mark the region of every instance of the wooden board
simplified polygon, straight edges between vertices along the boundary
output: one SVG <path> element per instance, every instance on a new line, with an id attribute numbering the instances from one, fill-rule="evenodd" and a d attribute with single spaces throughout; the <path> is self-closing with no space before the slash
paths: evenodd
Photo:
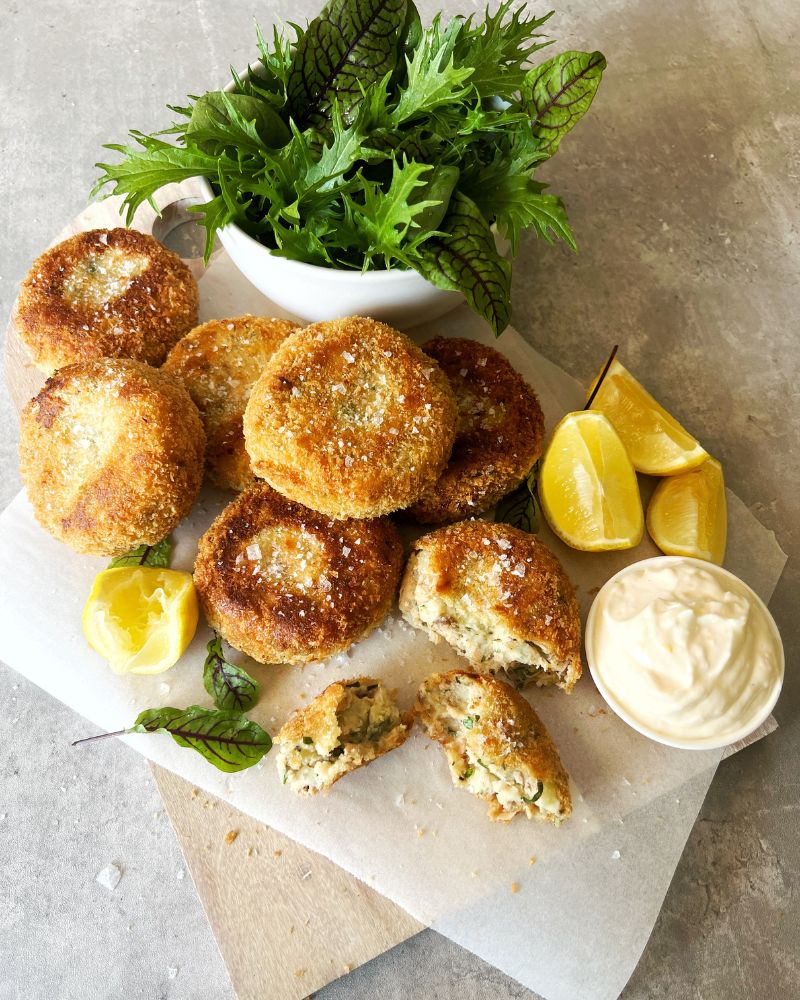
<path id="1" fill-rule="evenodd" d="M 325 858 L 309 850 L 206 793 L 198 793 L 190 783 L 161 767 L 150 767 L 239 1000 L 298 1000 L 422 930 L 423 926 L 395 904 Z M 185 208 L 199 197 L 191 181 L 163 188 L 157 195 L 161 217 L 149 206 L 141 206 L 133 221 L 135 228 L 154 235 L 180 252 L 182 228 L 187 226 Z M 6 330 L 4 363 L 9 392 L 18 412 L 44 383 L 11 322 Z M 54 240 L 54 244 L 81 230 L 121 225 L 118 198 L 87 206 Z M 241 912 L 259 912 L 259 922 L 248 922 L 247 934 L 242 934 Z M 184 257 L 200 282 L 204 271 L 201 259 Z"/>

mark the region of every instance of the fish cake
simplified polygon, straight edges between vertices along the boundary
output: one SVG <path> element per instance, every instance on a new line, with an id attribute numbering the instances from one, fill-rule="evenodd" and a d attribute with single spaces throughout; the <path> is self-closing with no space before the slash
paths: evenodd
<path id="1" fill-rule="evenodd" d="M 334 520 L 281 496 L 266 483 L 258 483 L 245 490 L 224 509 L 201 539 L 193 576 L 208 623 L 232 645 L 262 663 L 303 663 L 322 660 L 366 636 L 385 616 L 394 600 L 401 570 L 402 548 L 396 528 L 387 520 Z"/>
<path id="2" fill-rule="evenodd" d="M 201 413 L 207 436 L 206 469 L 209 479 L 221 488 L 241 491 L 256 482 L 244 444 L 243 415 L 251 390 L 277 346 L 298 326 L 291 321 L 246 315 L 236 318 L 212 320 L 193 329 L 173 347 L 162 368 L 182 381 Z"/>
<path id="3" fill-rule="evenodd" d="M 190 511 L 202 484 L 205 440 L 200 414 L 185 389 L 171 377 L 143 363 L 128 359 L 102 359 L 61 367 L 27 405 L 21 414 L 20 446 L 21 475 L 37 520 L 46 530 L 78 552 L 107 556 L 123 554 L 141 544 L 155 544 L 169 534 Z"/>
<path id="4" fill-rule="evenodd" d="M 299 795 L 314 795 L 320 790 L 326 790 L 343 776 L 367 764 L 404 743 L 410 733 L 411 719 L 403 717 L 395 701 L 381 682 L 369 677 L 362 677 L 333 683 L 289 719 L 275 739 L 278 745 L 277 766 L 282 783 Z"/>
<path id="5" fill-rule="evenodd" d="M 503 524 L 473 519 L 441 528 L 417 540 L 408 561 L 400 591 L 400 609 L 407 622 L 425 631 L 435 643 L 444 639 L 482 673 L 504 670 L 520 688 L 532 681 L 538 685 L 554 684 L 569 693 L 582 674 L 579 609 L 574 589 L 562 566 L 546 545 L 533 535 Z"/>
<path id="6" fill-rule="evenodd" d="M 387 325 L 359 316 L 314 324 L 289 336 L 274 354 L 252 392 L 244 417 L 245 440 L 254 473 L 286 496 L 333 517 L 376 517 L 410 505 L 436 482 L 449 457 L 455 433 L 457 410 L 452 390 L 437 363 L 422 353 L 407 337 Z"/>
<path id="7" fill-rule="evenodd" d="M 460 338 L 438 337 L 422 345 L 422 351 L 436 360 L 449 379 L 458 404 L 458 426 L 450 460 L 438 480 L 407 512 L 421 524 L 439 524 L 478 515 L 490 509 L 505 495 L 518 486 L 541 454 L 544 435 L 544 419 L 537 395 L 500 352 L 476 342 Z"/>
<path id="8" fill-rule="evenodd" d="M 194 276 L 180 258 L 149 235 L 127 228 L 91 230 L 76 234 L 44 252 L 35 262 L 21 286 L 14 316 L 15 324 L 37 367 L 48 373 L 65 365 L 105 357 L 133 358 L 159 367 L 175 343 L 197 323 L 198 291 Z"/>
<path id="9" fill-rule="evenodd" d="M 414 713 L 430 736 L 444 747 L 453 783 L 490 803 L 489 816 L 493 820 L 506 822 L 521 814 L 529 818 L 545 819 L 558 825 L 572 813 L 569 779 L 554 743 L 540 719 L 525 698 L 511 687 L 495 678 L 457 670 L 446 673 L 429 675 L 419 689 Z"/>

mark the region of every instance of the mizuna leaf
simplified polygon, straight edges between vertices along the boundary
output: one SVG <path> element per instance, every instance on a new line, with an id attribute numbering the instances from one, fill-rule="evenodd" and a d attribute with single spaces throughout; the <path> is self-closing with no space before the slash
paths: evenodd
<path id="1" fill-rule="evenodd" d="M 248 712 L 258 701 L 260 690 L 260 684 L 243 669 L 227 661 L 223 651 L 221 637 L 215 632 L 212 638 L 207 645 L 207 655 L 204 665 L 203 680 L 204 686 L 213 699 L 217 709 L 241 712 Z"/>
<path id="2" fill-rule="evenodd" d="M 256 764 L 272 748 L 272 739 L 257 723 L 248 720 L 238 712 L 209 710 L 193 706 L 186 709 L 166 707 L 146 710 L 138 716 L 132 728 L 125 730 L 125 734 L 167 732 L 180 746 L 193 749 L 220 770 L 227 772 L 241 771 Z"/>
<path id="3" fill-rule="evenodd" d="M 360 102 L 364 90 L 394 70 L 397 59 L 398 39 L 406 17 L 406 0 L 329 0 L 318 17 L 311 22 L 296 47 L 287 84 L 289 112 L 302 129 L 310 125 L 323 129 L 329 123 L 332 105 L 338 101 L 347 120 Z"/>
<path id="4" fill-rule="evenodd" d="M 551 155 L 556 152 L 561 140 L 574 126 L 589 108 L 599 85 L 607 61 L 600 51 L 591 53 L 570 51 L 556 56 L 528 72 L 522 88 L 523 102 L 530 117 L 533 134 L 540 140 L 542 150 Z"/>
<path id="5" fill-rule="evenodd" d="M 437 15 L 431 28 L 423 34 L 422 38 L 410 57 L 406 56 L 407 68 L 406 83 L 392 118 L 396 124 L 421 117 L 444 105 L 459 105 L 471 91 L 469 82 L 474 69 L 470 66 L 455 67 L 453 49 L 455 35 L 460 27 L 460 22 L 454 18 L 443 32 L 439 30 L 439 19 Z"/>
<path id="6" fill-rule="evenodd" d="M 439 287 L 462 291 L 470 306 L 489 323 L 496 337 L 500 335 L 510 320 L 510 292 L 511 266 L 497 251 L 492 233 L 484 217 L 474 203 L 457 190 L 451 198 L 449 210 L 440 226 L 445 235 L 436 235 L 419 246 L 419 270 L 423 276 Z"/>
<path id="7" fill-rule="evenodd" d="M 109 564 L 109 568 L 141 566 L 167 568 L 170 564 L 172 545 L 171 538 L 167 537 L 153 545 L 141 545 L 130 552 L 113 558 Z"/>

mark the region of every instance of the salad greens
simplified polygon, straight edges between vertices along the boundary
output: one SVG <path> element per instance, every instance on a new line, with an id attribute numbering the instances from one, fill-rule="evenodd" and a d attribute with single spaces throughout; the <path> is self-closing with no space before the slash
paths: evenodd
<path id="1" fill-rule="evenodd" d="M 282 257 L 333 268 L 366 270 L 390 268 L 413 269 L 440 288 L 459 290 L 499 336 L 510 319 L 511 264 L 498 251 L 492 226 L 516 251 L 522 231 L 530 229 L 547 242 L 560 240 L 576 248 L 563 203 L 533 177 L 536 167 L 551 156 L 591 103 L 606 63 L 601 53 L 566 52 L 530 68 L 530 57 L 547 44 L 539 30 L 552 14 L 536 17 L 504 0 L 493 14 L 445 19 L 439 14 L 424 28 L 412 0 L 331 0 L 305 29 L 292 23 L 287 34 L 275 27 L 269 42 L 258 32 L 259 61 L 242 76 L 233 72 L 233 89 L 189 98 L 189 105 L 170 107 L 181 119 L 162 133 L 130 132 L 134 144 L 107 146 L 123 155 L 119 164 L 98 163 L 102 172 L 94 190 L 123 196 L 128 218 L 163 185 L 201 175 L 210 181 L 215 197 L 198 208 L 207 231 L 206 255 L 210 254 L 216 230 L 232 222 Z"/>

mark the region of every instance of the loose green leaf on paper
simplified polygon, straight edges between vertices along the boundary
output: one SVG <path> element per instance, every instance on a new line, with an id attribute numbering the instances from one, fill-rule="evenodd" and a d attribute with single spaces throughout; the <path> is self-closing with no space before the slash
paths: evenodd
<path id="1" fill-rule="evenodd" d="M 272 747 L 271 736 L 256 723 L 233 711 L 210 710 L 193 706 L 185 709 L 168 707 L 149 709 L 139 714 L 131 728 L 75 741 L 73 746 L 115 736 L 144 733 L 167 733 L 181 746 L 195 750 L 210 763 L 224 772 L 237 772 L 256 765 Z"/>
<path id="2" fill-rule="evenodd" d="M 539 531 L 541 520 L 537 490 L 539 467 L 540 463 L 537 461 L 519 487 L 510 493 L 498 503 L 495 513 L 495 520 L 518 528 L 529 533 L 535 534 Z"/>
<path id="3" fill-rule="evenodd" d="M 173 545 L 170 538 L 167 537 L 153 545 L 141 545 L 129 552 L 113 558 L 109 564 L 109 568 L 140 566 L 165 568 L 169 567 Z"/>
<path id="4" fill-rule="evenodd" d="M 221 637 L 215 632 L 212 638 L 207 645 L 207 656 L 204 664 L 203 683 L 218 709 L 243 713 L 248 711 L 257 703 L 260 693 L 260 684 L 242 668 L 229 662 L 224 655 Z"/>

